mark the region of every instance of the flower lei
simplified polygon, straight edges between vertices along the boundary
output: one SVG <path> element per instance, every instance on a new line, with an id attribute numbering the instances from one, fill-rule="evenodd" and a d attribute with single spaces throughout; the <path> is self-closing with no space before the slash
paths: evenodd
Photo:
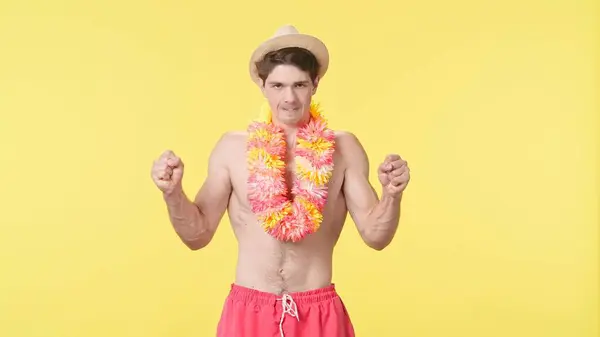
<path id="1" fill-rule="evenodd" d="M 283 130 L 272 123 L 270 110 L 263 111 L 260 119 L 250 124 L 248 128 L 247 159 L 249 173 L 248 182 L 248 199 L 252 210 L 257 216 L 264 231 L 279 240 L 296 242 L 319 229 L 323 219 L 323 211 L 328 197 L 328 183 L 333 173 L 334 132 L 327 127 L 327 122 L 321 114 L 318 104 L 311 103 L 310 110 L 311 117 L 309 123 L 299 129 L 296 136 L 297 142 L 294 154 L 296 168 L 291 191 L 295 197 L 291 201 L 285 179 L 286 165 L 285 161 L 287 148 Z"/>

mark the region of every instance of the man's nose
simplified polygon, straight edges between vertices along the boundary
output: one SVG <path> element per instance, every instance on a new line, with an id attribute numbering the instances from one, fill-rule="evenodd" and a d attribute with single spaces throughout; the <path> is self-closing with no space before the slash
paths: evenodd
<path id="1" fill-rule="evenodd" d="M 296 101 L 296 95 L 294 91 L 291 87 L 289 87 L 285 89 L 284 94 L 284 101 L 287 103 L 291 103 Z"/>

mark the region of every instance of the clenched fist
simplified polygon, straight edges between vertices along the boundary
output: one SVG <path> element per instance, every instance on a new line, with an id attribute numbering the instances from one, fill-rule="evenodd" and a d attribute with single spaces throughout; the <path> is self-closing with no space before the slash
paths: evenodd
<path id="1" fill-rule="evenodd" d="M 153 180 L 157 186 L 163 193 L 168 195 L 181 190 L 183 185 L 181 184 L 184 165 L 180 158 L 176 156 L 173 152 L 168 150 L 163 153 L 158 159 L 154 161 L 151 173 Z"/>
<path id="2" fill-rule="evenodd" d="M 378 172 L 378 176 L 383 188 L 383 192 L 390 196 L 395 197 L 400 196 L 405 189 L 410 179 L 410 171 L 405 160 L 404 160 L 398 155 L 394 154 L 386 157 L 385 161 L 379 166 Z"/>

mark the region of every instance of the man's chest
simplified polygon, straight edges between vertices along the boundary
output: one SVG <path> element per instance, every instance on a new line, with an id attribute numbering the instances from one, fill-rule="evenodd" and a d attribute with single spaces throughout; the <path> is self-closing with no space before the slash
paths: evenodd
<path id="1" fill-rule="evenodd" d="M 249 181 L 253 181 L 257 177 L 255 169 L 249 165 L 248 156 L 245 150 L 245 146 L 239 146 L 231 153 L 228 168 L 229 166 L 230 177 L 234 192 L 239 197 L 245 197 L 248 192 L 248 187 Z M 299 176 L 302 170 L 297 170 L 297 167 L 304 168 L 304 175 L 308 171 L 306 165 L 311 165 L 299 156 L 295 156 L 293 150 L 286 153 L 285 159 L 280 162 L 283 166 L 278 170 L 274 170 L 272 178 L 260 183 L 266 189 L 269 187 L 267 182 L 273 183 L 282 178 L 287 188 L 291 189 L 297 181 L 303 179 Z M 344 172 L 345 172 L 344 161 L 340 153 L 336 151 L 333 156 L 333 169 L 330 176 L 328 186 L 330 194 L 337 195 L 338 190 L 342 187 Z M 239 200 L 246 201 L 246 197 Z"/>

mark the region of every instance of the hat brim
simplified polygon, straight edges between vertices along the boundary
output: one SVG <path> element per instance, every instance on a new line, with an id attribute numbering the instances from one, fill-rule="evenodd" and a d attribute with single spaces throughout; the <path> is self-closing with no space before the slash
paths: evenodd
<path id="1" fill-rule="evenodd" d="M 323 42 L 316 37 L 304 34 L 291 34 L 287 35 L 283 35 L 271 38 L 263 43 L 252 53 L 249 65 L 251 78 L 257 85 L 261 85 L 262 81 L 258 75 L 258 70 L 255 63 L 262 60 L 267 53 L 284 48 L 291 47 L 296 47 L 303 48 L 311 52 L 317 60 L 319 67 L 318 77 L 322 78 L 328 70 L 329 60 L 329 53 L 327 48 Z"/>

